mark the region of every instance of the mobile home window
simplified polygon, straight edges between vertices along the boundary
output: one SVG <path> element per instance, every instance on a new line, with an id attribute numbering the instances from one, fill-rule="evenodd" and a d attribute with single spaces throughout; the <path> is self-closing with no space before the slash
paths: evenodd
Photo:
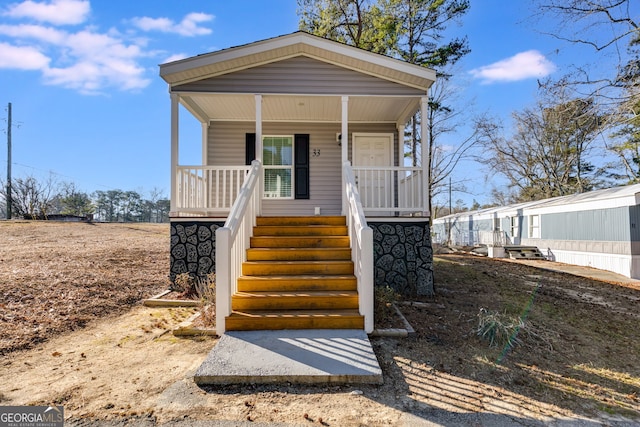
<path id="1" fill-rule="evenodd" d="M 538 215 L 531 215 L 529 218 L 529 238 L 540 238 L 540 216 Z"/>
<path id="2" fill-rule="evenodd" d="M 510 219 L 511 236 L 513 237 L 517 237 L 519 234 L 518 220 L 518 216 L 512 216 Z"/>
<path id="3" fill-rule="evenodd" d="M 293 162 L 293 136 L 264 136 L 263 141 L 264 186 L 264 198 L 292 198 Z"/>

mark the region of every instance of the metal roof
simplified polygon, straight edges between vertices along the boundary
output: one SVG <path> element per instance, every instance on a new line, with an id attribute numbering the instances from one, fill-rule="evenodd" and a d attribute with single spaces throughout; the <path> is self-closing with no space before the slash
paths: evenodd
<path id="1" fill-rule="evenodd" d="M 458 213 L 434 219 L 434 221 L 458 218 L 472 216 L 476 217 L 497 214 L 498 216 L 520 211 L 530 214 L 539 214 L 557 212 L 567 212 L 591 209 L 599 209 L 623 206 L 632 206 L 640 204 L 640 184 L 634 184 L 635 185 L 622 186 L 582 193 L 508 205 Z"/>

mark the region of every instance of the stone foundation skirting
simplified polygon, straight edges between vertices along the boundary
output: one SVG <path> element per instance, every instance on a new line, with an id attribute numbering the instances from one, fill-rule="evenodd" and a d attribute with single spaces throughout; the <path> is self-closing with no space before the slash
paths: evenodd
<path id="1" fill-rule="evenodd" d="M 170 225 L 170 231 L 171 235 L 170 244 L 170 279 L 173 284 L 177 275 L 184 273 L 188 273 L 192 276 L 197 277 L 204 277 L 211 273 L 215 273 L 215 250 L 216 240 L 215 231 L 224 225 L 224 221 L 172 221 Z"/>
<path id="2" fill-rule="evenodd" d="M 400 294 L 408 296 L 429 296 L 434 294 L 433 277 L 433 258 L 429 222 L 372 221 L 368 224 L 373 230 L 375 286 L 388 286 Z M 215 231 L 224 225 L 224 221 L 202 221 L 180 220 L 171 223 L 170 264 L 170 279 L 173 284 L 177 275 L 187 273 L 195 277 L 204 277 L 211 273 L 215 273 L 215 252 L 216 240 Z"/>
<path id="3" fill-rule="evenodd" d="M 375 286 L 387 286 L 399 293 L 406 296 L 430 296 L 434 294 L 433 275 L 433 256 L 430 233 L 429 221 L 413 222 L 395 222 L 391 221 L 379 222 L 369 221 L 368 224 L 373 230 Z"/>

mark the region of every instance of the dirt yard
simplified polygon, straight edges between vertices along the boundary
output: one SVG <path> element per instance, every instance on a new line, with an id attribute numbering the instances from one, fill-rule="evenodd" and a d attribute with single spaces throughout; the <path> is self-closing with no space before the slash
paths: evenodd
<path id="1" fill-rule="evenodd" d="M 640 422 L 640 309 L 640 289 L 548 271 L 517 263 L 461 254 L 439 255 L 434 264 L 437 297 L 421 300 L 419 305 L 399 300 L 398 305 L 417 332 L 414 338 L 371 338 L 386 380 L 382 386 L 235 386 L 200 388 L 190 378 L 217 340 L 211 337 L 177 338 L 168 332 L 196 309 L 142 307 L 140 300 L 168 288 L 168 225 L 80 224 L 0 222 L 0 379 L 0 405 L 63 404 L 68 425 L 89 425 L 96 422 L 147 425 L 205 420 L 276 422 L 297 425 L 415 425 L 427 419 L 445 425 L 492 425 L 500 414 L 516 425 L 539 425 L 566 419 L 596 420 L 596 425 L 633 425 Z M 494 345 L 477 333 L 482 320 L 486 337 L 494 336 Z"/>

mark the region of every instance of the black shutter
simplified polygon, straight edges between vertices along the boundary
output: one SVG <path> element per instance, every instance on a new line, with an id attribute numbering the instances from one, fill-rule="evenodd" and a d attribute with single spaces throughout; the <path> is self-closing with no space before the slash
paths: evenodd
<path id="1" fill-rule="evenodd" d="M 256 133 L 247 133 L 245 141 L 245 149 L 246 165 L 251 165 L 251 162 L 256 159 Z"/>
<path id="2" fill-rule="evenodd" d="M 309 182 L 309 134 L 296 134 L 294 138 L 294 149 L 295 157 L 294 162 L 295 184 L 295 199 L 310 199 Z"/>

